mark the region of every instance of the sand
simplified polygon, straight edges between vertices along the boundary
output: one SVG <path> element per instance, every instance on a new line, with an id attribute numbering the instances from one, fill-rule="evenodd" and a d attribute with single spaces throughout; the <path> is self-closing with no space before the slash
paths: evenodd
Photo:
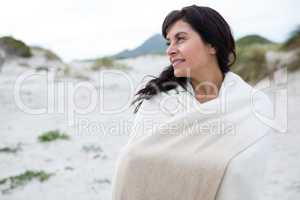
<path id="1" fill-rule="evenodd" d="M 16 153 L 0 153 L 0 179 L 20 174 L 28 170 L 43 170 L 47 172 L 56 173 L 45 182 L 33 181 L 6 194 L 0 193 L 0 200 L 49 200 L 58 199 L 94 200 L 111 200 L 111 183 L 117 157 L 122 147 L 127 142 L 134 116 L 132 112 L 134 108 L 128 106 L 143 76 L 147 74 L 157 75 L 162 68 L 168 64 L 167 58 L 162 56 L 145 56 L 132 59 L 127 59 L 122 61 L 134 69 L 124 74 L 113 71 L 106 71 L 101 79 L 101 74 L 96 72 L 84 72 L 88 79 L 84 80 L 71 77 L 55 76 L 56 70 L 42 71 L 37 75 L 31 76 L 35 71 L 30 67 L 21 66 L 20 61 L 4 63 L 0 77 L 0 148 L 20 146 L 20 150 Z M 280 87 L 287 90 L 288 107 L 287 112 L 288 129 L 283 133 L 274 133 L 272 139 L 274 151 L 269 160 L 265 180 L 265 191 L 263 200 L 293 200 L 300 199 L 300 126 L 299 122 L 300 106 L 300 72 L 288 75 L 288 81 Z M 60 140 L 43 144 L 36 139 L 44 132 L 57 129 L 70 135 L 71 140 Z M 19 85 L 21 102 L 33 112 L 46 107 L 46 111 L 39 114 L 31 114 L 23 110 L 16 102 L 14 90 Z M 92 107 L 88 102 L 92 99 L 96 99 L 95 107 L 88 112 L 79 114 L 86 107 Z M 71 63 L 70 66 L 77 69 L 85 63 Z M 46 82 L 46 77 L 54 77 L 55 81 Z M 96 98 L 91 98 L 92 91 L 96 91 Z M 20 77 L 24 76 L 26 72 L 28 77 L 22 81 Z M 274 89 L 272 88 L 267 90 L 271 95 Z M 46 105 L 54 101 L 53 107 Z M 6 188 L 0 185 L 0 191 Z M 53 88 L 54 93 L 47 93 Z M 81 88 L 74 89 L 81 84 Z M 263 84 L 262 81 L 257 87 Z"/>

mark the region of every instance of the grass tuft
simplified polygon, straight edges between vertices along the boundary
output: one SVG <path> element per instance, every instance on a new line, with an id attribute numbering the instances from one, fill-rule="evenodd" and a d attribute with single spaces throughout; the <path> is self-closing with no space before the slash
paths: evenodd
<path id="1" fill-rule="evenodd" d="M 16 188 L 22 187 L 23 186 L 35 179 L 36 179 L 41 182 L 43 182 L 49 179 L 50 177 L 51 176 L 55 174 L 51 173 L 48 173 L 44 171 L 36 171 L 28 170 L 23 173 L 18 175 L 12 176 L 2 179 L 0 179 L 0 186 L 4 188 L 1 190 L 2 194 L 5 194 L 10 192 Z"/>
<path id="2" fill-rule="evenodd" d="M 93 64 L 90 66 L 91 70 L 95 71 L 103 69 L 108 69 L 125 70 L 130 70 L 131 68 L 125 64 L 116 62 L 117 61 L 112 58 L 108 57 L 102 57 L 104 58 L 99 58 L 95 60 Z"/>
<path id="3" fill-rule="evenodd" d="M 16 147 L 4 147 L 0 148 L 0 153 L 16 153 L 21 150 L 21 145 L 19 142 Z"/>
<path id="4" fill-rule="evenodd" d="M 66 140 L 70 139 L 69 135 L 68 135 L 64 133 L 62 133 L 58 130 L 51 130 L 53 131 L 48 131 L 39 136 L 38 139 L 41 142 L 50 142 L 56 140 Z"/>

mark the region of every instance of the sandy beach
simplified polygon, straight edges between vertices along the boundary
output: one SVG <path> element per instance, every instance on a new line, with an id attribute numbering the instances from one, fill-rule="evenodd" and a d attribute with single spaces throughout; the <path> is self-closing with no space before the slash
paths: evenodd
<path id="1" fill-rule="evenodd" d="M 153 56 L 149 55 L 120 61 L 133 68 L 131 71 L 119 73 L 107 71 L 102 78 L 99 72 L 85 72 L 88 79 L 83 80 L 72 77 L 57 76 L 54 71 L 40 71 L 37 75 L 34 69 L 24 67 L 17 61 L 5 63 L 0 74 L 0 148 L 9 147 L 18 147 L 16 153 L 8 153 L 0 152 L 0 179 L 20 174 L 28 170 L 42 170 L 55 174 L 46 181 L 42 182 L 34 180 L 23 186 L 4 192 L 9 187 L 4 184 L 0 185 L 0 200 L 51 200 L 55 199 L 62 200 L 70 199 L 83 200 L 111 200 L 112 177 L 115 169 L 115 162 L 122 146 L 126 144 L 134 117 L 132 113 L 134 107 L 127 107 L 131 100 L 144 75 L 157 75 L 168 62 L 167 58 L 163 56 Z M 265 191 L 263 200 L 293 200 L 300 199 L 300 126 L 299 122 L 300 106 L 300 71 L 288 75 L 287 82 L 279 86 L 287 91 L 288 98 L 287 112 L 288 126 L 286 131 L 274 133 L 271 138 L 273 145 L 273 152 L 268 161 L 267 172 L 265 176 Z M 47 143 L 38 142 L 38 136 L 49 130 L 59 130 L 69 135 L 70 140 L 59 140 Z M 91 91 L 97 91 L 95 107 L 90 106 L 92 100 Z M 74 68 L 79 67 L 84 63 L 71 63 L 70 66 Z M 91 108 L 89 112 L 81 112 L 86 107 Z M 28 113 L 25 108 L 38 113 L 36 114 Z M 267 91 L 271 94 L 275 89 L 271 88 Z M 45 81 L 50 77 L 54 77 L 52 81 Z M 16 86 L 18 90 L 18 97 L 16 100 Z M 53 107 L 48 106 L 52 102 Z M 79 84 L 83 84 L 80 89 Z"/>

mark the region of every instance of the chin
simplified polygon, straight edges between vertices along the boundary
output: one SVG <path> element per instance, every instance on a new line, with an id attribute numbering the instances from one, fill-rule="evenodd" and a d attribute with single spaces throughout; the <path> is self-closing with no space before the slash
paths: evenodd
<path id="1" fill-rule="evenodd" d="M 187 77 L 188 76 L 186 72 L 184 70 L 180 70 L 176 69 L 178 70 L 174 70 L 174 76 L 177 77 Z"/>

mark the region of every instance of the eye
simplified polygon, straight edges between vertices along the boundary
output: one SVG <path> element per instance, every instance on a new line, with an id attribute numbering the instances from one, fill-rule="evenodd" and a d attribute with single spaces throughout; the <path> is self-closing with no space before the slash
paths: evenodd
<path id="1" fill-rule="evenodd" d="M 177 43 L 182 41 L 186 39 L 183 37 L 177 37 L 176 40 Z M 166 46 L 169 46 L 170 44 L 170 42 L 168 40 L 166 43 Z"/>
<path id="2" fill-rule="evenodd" d="M 177 41 L 182 41 L 186 38 L 182 37 L 179 37 L 178 36 Z"/>

